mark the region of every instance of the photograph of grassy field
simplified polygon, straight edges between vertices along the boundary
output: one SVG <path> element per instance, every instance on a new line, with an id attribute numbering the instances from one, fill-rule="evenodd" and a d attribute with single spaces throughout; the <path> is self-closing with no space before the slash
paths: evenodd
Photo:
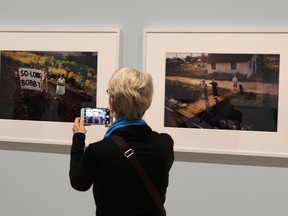
<path id="1" fill-rule="evenodd" d="M 72 122 L 76 117 L 80 115 L 80 109 L 84 107 L 96 108 L 97 75 L 97 52 L 77 52 L 33 51 L 24 51 L 18 50 L 13 51 L 1 50 L 0 85 L 0 119 L 28 120 L 45 121 Z M 61 88 L 61 91 L 57 91 Z"/>

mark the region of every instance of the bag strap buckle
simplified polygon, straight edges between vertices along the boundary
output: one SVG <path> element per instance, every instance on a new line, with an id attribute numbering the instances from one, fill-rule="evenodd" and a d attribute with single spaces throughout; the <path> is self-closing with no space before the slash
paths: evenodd
<path id="1" fill-rule="evenodd" d="M 124 152 L 124 155 L 127 159 L 128 158 L 134 154 L 134 150 L 130 148 L 129 150 L 128 148 L 128 150 Z"/>

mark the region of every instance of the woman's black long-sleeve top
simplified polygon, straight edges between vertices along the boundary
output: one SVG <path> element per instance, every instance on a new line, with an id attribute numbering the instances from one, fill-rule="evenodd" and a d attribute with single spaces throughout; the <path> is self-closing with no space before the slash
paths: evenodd
<path id="1" fill-rule="evenodd" d="M 96 215 L 99 216 L 149 216 L 160 216 L 161 213 L 150 197 L 130 163 L 113 141 L 112 138 L 105 138 L 102 140 L 91 144 L 85 149 L 85 135 L 81 133 L 77 133 L 73 135 L 73 141 L 71 149 L 71 153 L 70 170 L 69 174 L 72 187 L 77 190 L 82 191 L 87 191 L 93 184 L 93 191 L 96 207 Z M 169 172 L 174 161 L 173 141 L 170 135 L 153 131 L 146 125 L 137 125 L 124 127 L 116 130 L 113 134 L 120 136 L 124 139 L 133 150 L 158 190 L 164 203 L 165 196 L 168 185 Z"/>

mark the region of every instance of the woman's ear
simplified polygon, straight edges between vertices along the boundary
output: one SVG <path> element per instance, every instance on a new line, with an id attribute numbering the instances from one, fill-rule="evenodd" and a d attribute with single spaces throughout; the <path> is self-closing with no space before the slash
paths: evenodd
<path id="1" fill-rule="evenodd" d="M 113 122 L 115 117 L 114 102 L 113 98 L 111 98 L 110 95 L 108 101 L 109 105 L 108 109 L 110 110 L 110 123 L 105 125 L 106 127 L 110 127 Z"/>
<path id="2" fill-rule="evenodd" d="M 111 119 L 111 122 L 113 122 L 113 119 L 116 118 L 115 108 L 114 103 L 114 99 L 110 97 L 109 98 L 109 107 Z"/>
<path id="3" fill-rule="evenodd" d="M 111 112 L 115 112 L 114 105 L 114 99 L 111 97 L 109 97 L 109 108 Z"/>

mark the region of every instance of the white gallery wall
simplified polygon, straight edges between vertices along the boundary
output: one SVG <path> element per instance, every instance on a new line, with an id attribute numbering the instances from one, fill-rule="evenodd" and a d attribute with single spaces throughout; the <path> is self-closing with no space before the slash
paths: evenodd
<path id="1" fill-rule="evenodd" d="M 199 29 L 208 30 L 213 29 L 264 30 L 288 30 L 288 2 L 284 0 L 208 0 L 204 1 L 186 0 L 113 0 L 84 0 L 80 1 L 70 0 L 47 1 L 41 0 L 0 0 L 0 29 L 92 29 L 119 28 L 122 32 L 120 65 L 142 68 L 143 48 L 143 29 L 148 28 L 156 28 Z M 288 212 L 288 160 L 284 159 L 198 154 L 177 154 L 175 163 L 171 171 L 169 188 L 165 205 L 169 216 L 185 216 L 189 215 L 206 216 L 214 215 L 229 216 L 286 216 Z M 94 215 L 95 208 L 91 190 L 85 193 L 75 191 L 71 188 L 68 177 L 69 165 L 69 155 L 67 150 L 54 152 L 38 149 L 19 149 L 11 147 L 11 149 L 0 149 L 0 216 L 44 216 L 48 215 L 63 216 Z"/>

